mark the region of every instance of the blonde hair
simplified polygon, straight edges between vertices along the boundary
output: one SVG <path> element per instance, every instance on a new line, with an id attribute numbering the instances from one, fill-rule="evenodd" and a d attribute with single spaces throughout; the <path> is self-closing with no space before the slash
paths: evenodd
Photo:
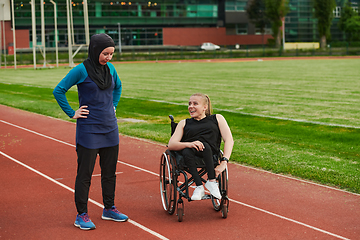
<path id="1" fill-rule="evenodd" d="M 210 99 L 208 95 L 200 93 L 196 93 L 192 95 L 191 94 L 191 98 L 193 96 L 197 96 L 201 97 L 204 101 L 204 102 L 208 107 L 205 113 L 206 117 L 207 116 L 213 115 L 211 114 L 213 113 Z"/>

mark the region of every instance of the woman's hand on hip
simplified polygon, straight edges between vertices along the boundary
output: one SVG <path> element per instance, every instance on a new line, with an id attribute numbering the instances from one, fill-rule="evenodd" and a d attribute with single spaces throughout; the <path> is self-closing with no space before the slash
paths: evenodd
<path id="1" fill-rule="evenodd" d="M 89 106 L 84 105 L 82 106 L 77 110 L 76 109 L 75 114 L 72 118 L 74 119 L 83 118 L 87 118 L 88 113 L 89 115 L 89 110 L 85 109 Z"/>

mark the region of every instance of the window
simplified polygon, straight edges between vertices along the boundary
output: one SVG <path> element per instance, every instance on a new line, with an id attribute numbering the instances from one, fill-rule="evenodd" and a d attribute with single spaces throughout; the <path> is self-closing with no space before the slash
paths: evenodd
<path id="1" fill-rule="evenodd" d="M 271 26 L 270 24 L 267 24 L 264 29 L 264 34 L 267 35 L 272 35 L 272 31 Z M 262 35 L 262 33 L 260 28 L 255 28 L 255 35 Z"/>
<path id="2" fill-rule="evenodd" d="M 242 12 L 246 11 L 247 4 L 248 0 L 229 0 L 225 2 L 225 10 L 228 11 L 242 11 Z"/>
<path id="3" fill-rule="evenodd" d="M 351 6 L 353 10 L 357 13 L 358 13 L 358 2 L 351 1 Z"/>
<path id="4" fill-rule="evenodd" d="M 236 24 L 236 34 L 239 35 L 247 35 L 248 33 L 248 24 L 246 23 L 239 23 L 241 24 Z"/>
<path id="5" fill-rule="evenodd" d="M 334 18 L 340 18 L 341 16 L 341 7 L 340 6 L 336 6 L 336 7 L 333 12 L 334 16 Z"/>

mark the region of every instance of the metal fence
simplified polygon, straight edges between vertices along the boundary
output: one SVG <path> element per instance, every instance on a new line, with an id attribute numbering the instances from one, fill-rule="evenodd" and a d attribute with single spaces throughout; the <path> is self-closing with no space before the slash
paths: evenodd
<path id="1" fill-rule="evenodd" d="M 344 46 L 333 47 L 330 45 L 325 49 L 300 49 L 286 50 L 274 48 L 257 46 L 258 47 L 244 45 L 237 49 L 233 46 L 222 47 L 220 50 L 208 51 L 203 51 L 198 47 L 166 46 L 123 46 L 121 53 L 117 51 L 114 54 L 112 61 L 145 61 L 195 59 L 214 59 L 218 58 L 222 59 L 237 58 L 255 58 L 278 57 L 325 56 L 360 56 L 360 47 L 351 47 L 345 43 Z M 32 49 L 17 49 L 17 65 L 29 65 L 33 64 L 33 60 Z M 55 48 L 47 48 L 46 53 L 46 62 L 49 64 L 55 64 L 56 60 L 55 55 Z M 68 63 L 68 51 L 66 47 L 59 48 L 59 63 Z M 84 61 L 87 57 L 87 49 L 83 49 L 74 57 L 74 62 L 78 63 Z M 10 66 L 14 64 L 14 59 L 13 55 L 6 55 L 6 62 L 3 53 L 2 55 L 2 68 L 4 68 L 4 64 Z M 39 51 L 36 57 L 36 64 L 43 64 L 42 56 Z"/>

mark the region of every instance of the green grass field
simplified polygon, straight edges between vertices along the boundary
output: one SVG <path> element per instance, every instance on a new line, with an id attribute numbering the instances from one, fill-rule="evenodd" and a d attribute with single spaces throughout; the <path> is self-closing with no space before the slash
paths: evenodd
<path id="1" fill-rule="evenodd" d="M 234 137 L 235 145 L 231 160 L 237 162 L 265 169 L 278 173 L 287 174 L 360 193 L 360 147 L 358 143 L 360 136 L 360 106 L 359 69 L 360 59 L 339 59 L 335 60 L 298 60 L 258 61 L 223 63 L 209 62 L 191 63 L 183 62 L 161 63 L 124 63 L 115 65 L 123 84 L 123 91 L 117 114 L 118 118 L 133 118 L 147 121 L 138 123 L 126 122 L 119 122 L 120 133 L 138 137 L 146 138 L 166 144 L 170 136 L 170 127 L 167 115 L 172 114 L 178 120 L 188 117 L 187 102 L 190 95 L 196 92 L 206 93 L 211 97 L 215 113 L 222 113 L 228 121 Z M 57 105 L 52 95 L 52 90 L 70 69 L 66 68 L 37 70 L 29 69 L 1 69 L 0 92 L 0 104 L 7 105 L 59 118 L 68 119 Z M 66 95 L 73 107 L 77 107 L 76 87 Z M 304 120 L 305 122 L 275 119 L 270 117 L 278 117 L 297 120 Z M 310 123 L 312 122 L 340 125 L 336 127 Z M 160 159 L 151 159 L 156 165 Z M 352 126 L 354 127 L 341 127 L 341 125 Z"/>

